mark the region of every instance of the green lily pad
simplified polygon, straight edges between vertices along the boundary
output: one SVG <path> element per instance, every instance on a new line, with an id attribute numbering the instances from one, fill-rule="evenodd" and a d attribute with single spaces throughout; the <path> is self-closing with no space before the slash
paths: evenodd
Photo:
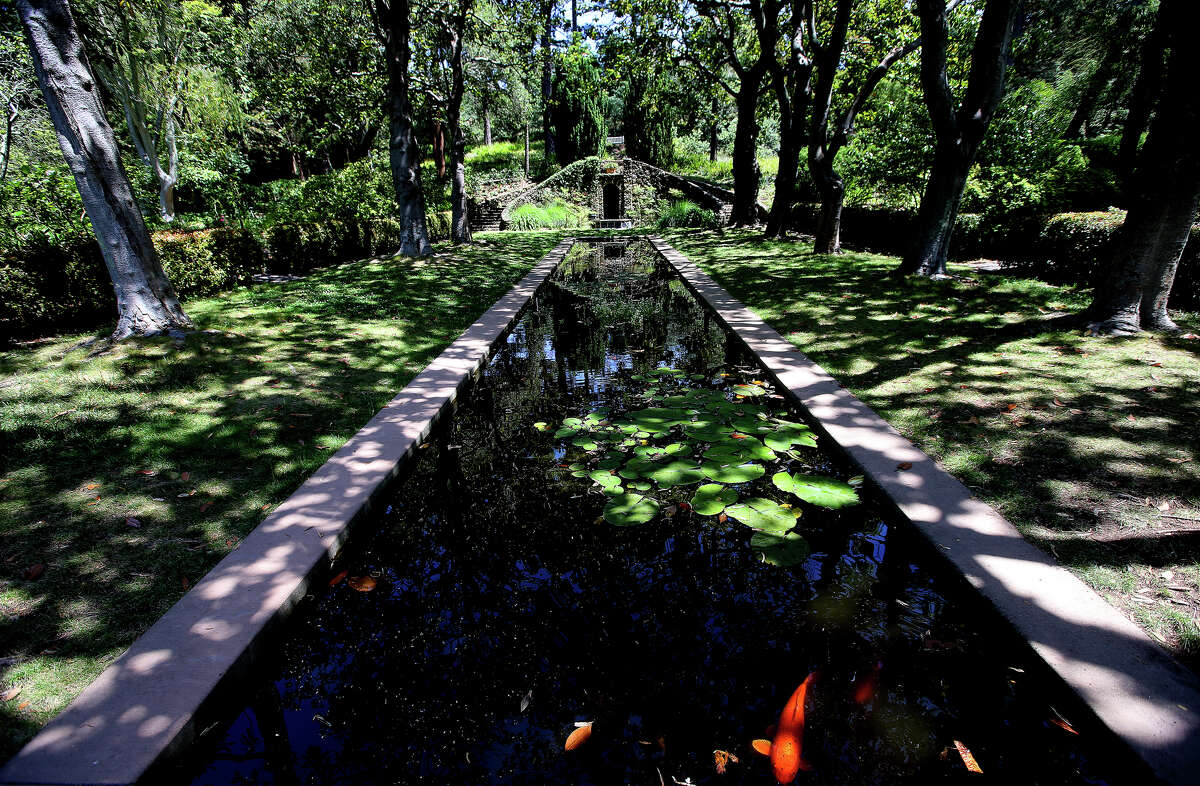
<path id="1" fill-rule="evenodd" d="M 672 455 L 677 454 L 685 450 L 686 447 L 684 443 L 672 443 L 665 445 L 641 445 L 634 448 L 634 455 L 651 460 L 660 460 Z"/>
<path id="2" fill-rule="evenodd" d="M 678 369 L 661 367 L 652 372 L 660 375 L 671 375 L 673 376 L 686 375 L 686 371 Z"/>
<path id="3" fill-rule="evenodd" d="M 572 444 L 586 451 L 596 450 L 599 446 L 596 442 L 592 440 L 590 436 L 584 435 L 579 435 L 572 440 Z"/>
<path id="4" fill-rule="evenodd" d="M 854 488 L 844 482 L 830 477 L 811 475 L 792 475 L 786 472 L 778 472 L 771 479 L 776 487 L 793 494 L 806 502 L 825 508 L 835 509 L 858 504 L 860 499 Z"/>
<path id="5" fill-rule="evenodd" d="M 816 447 L 816 436 L 807 426 L 784 421 L 777 421 L 773 433 L 763 436 L 763 442 L 770 448 L 780 451 L 786 450 L 793 445 L 801 445 L 809 447 Z"/>
<path id="6" fill-rule="evenodd" d="M 782 535 L 795 526 L 797 513 L 769 499 L 758 497 L 748 499 L 743 503 L 726 507 L 725 514 L 754 529 L 778 535 Z"/>
<path id="7" fill-rule="evenodd" d="M 605 520 L 616 526 L 631 526 L 640 524 L 650 521 L 658 513 L 659 505 L 655 500 L 640 494 L 632 493 L 625 493 L 611 498 L 604 508 L 604 516 Z"/>
<path id="8" fill-rule="evenodd" d="M 653 488 L 653 484 L 647 481 L 640 480 L 629 483 L 630 488 L 640 491 L 648 491 Z"/>
<path id="9" fill-rule="evenodd" d="M 735 415 L 742 409 L 738 404 L 725 400 L 723 397 L 718 400 L 707 401 L 703 405 L 705 409 L 717 415 L 728 417 Z"/>
<path id="10" fill-rule="evenodd" d="M 710 416 L 703 416 L 684 425 L 684 433 L 690 438 L 706 442 L 717 442 L 725 439 L 734 430 L 721 419 Z"/>
<path id="11" fill-rule="evenodd" d="M 687 459 L 676 459 L 660 465 L 646 475 L 656 482 L 660 488 L 668 488 L 700 482 L 705 477 L 699 466 L 694 461 Z"/>
<path id="12" fill-rule="evenodd" d="M 554 432 L 554 438 L 561 438 L 569 436 L 573 436 L 579 433 L 580 429 L 569 427 L 563 427 Z"/>
<path id="13" fill-rule="evenodd" d="M 601 486 L 608 487 L 620 486 L 622 479 L 610 471 L 597 469 L 589 473 L 589 477 Z"/>
<path id="14" fill-rule="evenodd" d="M 707 484 L 699 487 L 690 502 L 692 509 L 700 515 L 716 515 L 722 512 L 728 506 L 737 501 L 737 492 L 720 484 Z"/>
<path id="15" fill-rule="evenodd" d="M 706 379 L 705 375 L 697 373 L 696 374 L 692 374 L 688 377 L 693 381 L 701 381 Z"/>
<path id="16" fill-rule="evenodd" d="M 759 385 L 749 384 L 739 384 L 733 386 L 732 390 L 735 394 L 750 397 L 756 397 L 765 395 L 767 390 Z"/>
<path id="17" fill-rule="evenodd" d="M 765 562 L 776 566 L 789 567 L 802 563 L 810 555 L 810 548 L 808 543 L 799 533 L 791 532 L 781 535 L 766 532 L 757 532 L 751 537 L 750 546 L 761 553 Z"/>
<path id="18" fill-rule="evenodd" d="M 772 461 L 775 457 L 775 453 L 758 440 L 751 437 L 744 437 L 740 439 L 729 438 L 714 444 L 704 453 L 704 459 L 722 464 L 738 464 L 753 460 Z"/>
<path id="19" fill-rule="evenodd" d="M 760 436 L 774 432 L 775 428 L 771 423 L 764 419 L 759 418 L 752 415 L 747 415 L 735 418 L 731 421 L 731 425 L 739 432 L 756 436 Z"/>
<path id="20" fill-rule="evenodd" d="M 627 414 L 628 419 L 638 426 L 639 430 L 654 434 L 663 434 L 672 427 L 689 421 L 687 414 L 681 410 L 673 408 L 650 407 L 645 409 L 634 411 Z"/>
<path id="21" fill-rule="evenodd" d="M 704 461 L 701 466 L 703 473 L 711 479 L 723 483 L 730 484 L 748 482 L 758 478 L 765 474 L 765 469 L 762 465 L 751 463 L 725 465 L 709 461 Z"/>

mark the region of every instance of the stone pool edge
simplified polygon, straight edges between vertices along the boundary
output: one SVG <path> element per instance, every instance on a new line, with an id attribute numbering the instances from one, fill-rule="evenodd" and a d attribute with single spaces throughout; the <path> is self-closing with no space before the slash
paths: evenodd
<path id="1" fill-rule="evenodd" d="M 804 354 L 661 238 L 651 235 L 648 240 L 691 290 L 764 365 L 789 397 L 811 416 L 813 424 L 857 465 L 900 515 L 914 526 L 1029 643 L 1038 657 L 1076 693 L 1101 722 L 1133 749 L 1163 781 L 1174 784 L 1195 783 L 1200 769 L 1200 681 L 1139 628 L 1076 577 L 1022 537 L 999 512 L 974 497 L 969 490 Z"/>
<path id="2" fill-rule="evenodd" d="M 338 552 L 349 530 L 397 475 L 436 423 L 452 406 L 462 385 L 484 365 L 496 345 L 577 239 L 563 238 L 520 281 L 485 312 L 211 570 L 0 769 L 1 784 L 135 784 L 159 762 L 196 738 L 195 720 L 210 696 L 244 671 L 263 635 L 289 612 L 306 593 L 310 576 Z"/>

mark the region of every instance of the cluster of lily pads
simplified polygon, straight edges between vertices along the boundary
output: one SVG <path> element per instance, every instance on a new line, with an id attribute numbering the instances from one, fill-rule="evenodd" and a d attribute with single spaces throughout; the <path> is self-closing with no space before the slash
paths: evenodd
<path id="1" fill-rule="evenodd" d="M 698 484 L 687 504 L 699 515 L 729 517 L 754 530 L 751 543 L 772 564 L 793 565 L 805 559 L 809 548 L 801 535 L 793 531 L 801 510 L 758 495 L 742 499 L 736 486 L 754 481 L 766 475 L 766 465 L 784 456 L 801 459 L 796 449 L 816 446 L 816 437 L 807 426 L 776 416 L 761 402 L 769 390 L 758 381 L 736 384 L 727 390 L 691 386 L 707 377 L 662 367 L 649 374 L 635 375 L 631 378 L 648 386 L 639 396 L 648 406 L 615 414 L 603 407 L 580 417 L 566 417 L 554 434 L 590 455 L 568 466 L 574 476 L 591 478 L 609 498 L 604 510 L 604 519 L 615 526 L 631 526 L 651 521 L 663 507 L 654 493 Z M 809 504 L 832 509 L 859 503 L 855 488 L 835 478 L 777 471 L 770 480 L 778 488 Z"/>

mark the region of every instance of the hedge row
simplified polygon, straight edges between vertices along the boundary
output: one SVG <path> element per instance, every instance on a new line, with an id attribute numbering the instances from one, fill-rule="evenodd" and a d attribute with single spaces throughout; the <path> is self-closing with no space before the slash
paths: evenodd
<path id="1" fill-rule="evenodd" d="M 1106 272 L 1116 231 L 1124 221 L 1124 211 L 1107 211 L 1018 217 L 990 221 L 978 214 L 960 214 L 951 245 L 951 257 L 956 259 L 995 258 L 1011 271 L 1057 284 L 1095 285 Z M 892 209 L 848 207 L 843 212 L 841 240 L 848 246 L 897 255 L 906 253 L 916 217 L 912 212 Z M 1194 227 L 1180 263 L 1170 302 L 1171 309 L 1200 309 L 1200 228 Z M 811 205 L 800 205 L 794 216 L 796 229 L 810 233 L 815 231 L 819 207 Z"/>
<path id="2" fill-rule="evenodd" d="M 209 295 L 244 283 L 257 273 L 302 274 L 323 266 L 391 251 L 399 247 L 403 226 L 391 218 L 352 223 L 333 221 L 320 224 L 277 224 L 258 231 L 235 229 L 214 229 L 191 232 L 156 232 L 151 235 L 167 274 L 181 297 Z M 88 329 L 115 320 L 115 299 L 98 243 L 91 239 L 68 246 L 33 245 L 14 251 L 0 251 L 0 340 L 72 329 Z M 432 241 L 450 237 L 450 213 L 430 213 L 427 226 Z"/>

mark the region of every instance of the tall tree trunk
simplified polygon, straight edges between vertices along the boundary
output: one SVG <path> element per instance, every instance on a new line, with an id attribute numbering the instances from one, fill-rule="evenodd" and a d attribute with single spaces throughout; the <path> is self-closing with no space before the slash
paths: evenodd
<path id="1" fill-rule="evenodd" d="M 541 88 L 543 106 L 542 119 L 544 146 L 544 168 L 547 172 L 556 158 L 556 148 L 552 125 L 551 110 L 553 66 L 553 55 L 551 45 L 551 38 L 553 23 L 553 14 L 556 3 L 551 0 L 543 5 L 544 25 L 541 41 L 542 55 L 542 65 Z"/>
<path id="2" fill-rule="evenodd" d="M 709 129 L 709 161 L 714 163 L 717 159 L 718 151 L 718 142 L 719 124 L 716 117 L 719 107 L 717 99 L 714 97 L 712 104 L 713 119 Z"/>
<path id="3" fill-rule="evenodd" d="M 767 220 L 765 233 L 766 237 L 784 238 L 791 222 L 790 217 L 792 208 L 795 202 L 801 149 L 803 145 L 803 135 L 796 129 L 792 128 L 793 122 L 785 122 L 781 116 L 779 159 L 777 173 L 775 179 L 775 192 Z"/>
<path id="4" fill-rule="evenodd" d="M 529 179 L 530 171 L 530 124 L 527 118 L 524 128 L 524 145 L 523 168 L 525 181 Z"/>
<path id="5" fill-rule="evenodd" d="M 1142 135 L 1146 129 L 1161 89 L 1164 66 L 1165 43 L 1164 8 L 1168 11 L 1173 7 L 1169 4 L 1160 4 L 1154 27 L 1143 42 L 1138 72 L 1132 89 L 1126 122 L 1123 129 L 1119 147 L 1117 168 L 1126 208 L 1133 188 L 1133 176 Z"/>
<path id="6" fill-rule="evenodd" d="M 7 102 L 6 111 L 6 116 L 5 131 L 2 151 L 0 151 L 0 181 L 6 180 L 11 154 L 11 146 L 13 129 L 19 116 L 19 111 L 15 101 L 11 100 Z"/>
<path id="7" fill-rule="evenodd" d="M 485 103 L 482 109 L 484 128 L 484 145 L 489 147 L 492 143 L 492 123 L 491 114 L 488 107 Z"/>
<path id="8" fill-rule="evenodd" d="M 426 208 L 420 176 L 420 152 L 414 132 L 409 91 L 410 33 L 410 0 L 372 0 L 378 34 L 383 40 L 388 71 L 388 90 L 390 121 L 389 155 L 394 189 L 398 205 L 398 218 L 403 228 L 399 253 L 408 256 L 423 256 L 431 252 L 426 223 Z"/>
<path id="9" fill-rule="evenodd" d="M 1117 334 L 1137 332 L 1140 328 L 1156 330 L 1177 330 L 1166 309 L 1177 266 L 1200 208 L 1200 151 L 1194 141 L 1195 128 L 1200 127 L 1200 93 L 1195 87 L 1200 78 L 1200 63 L 1190 51 L 1189 26 L 1183 23 L 1186 0 L 1162 0 L 1159 20 L 1170 51 L 1162 94 L 1135 172 L 1131 204 L 1117 238 L 1108 274 L 1101 280 L 1088 313 L 1096 332 Z"/>
<path id="10" fill-rule="evenodd" d="M 466 30 L 466 24 L 473 0 L 460 0 L 457 13 L 448 26 L 450 50 L 451 88 L 447 107 L 448 123 L 451 135 L 450 163 L 452 170 L 451 204 L 452 212 L 451 239 L 456 244 L 470 243 L 472 239 L 469 223 L 465 176 L 465 138 L 461 121 L 461 108 L 464 95 L 463 40 Z"/>
<path id="11" fill-rule="evenodd" d="M 444 129 L 440 120 L 435 120 L 433 126 L 433 142 L 432 146 L 436 172 L 439 180 L 446 176 L 447 168 L 445 150 L 446 147 Z"/>
<path id="12" fill-rule="evenodd" d="M 758 132 L 757 113 L 761 73 L 756 79 L 746 75 L 741 80 L 736 98 L 737 120 L 732 161 L 732 171 L 734 183 L 734 200 L 730 219 L 733 226 L 753 226 L 758 222 L 757 203 L 761 173 L 757 159 L 757 136 Z"/>
<path id="13" fill-rule="evenodd" d="M 922 91 L 935 134 L 935 155 L 918 214 L 913 244 L 899 267 L 901 273 L 935 277 L 944 276 L 952 232 L 970 167 L 1004 92 L 1004 81 L 1013 28 L 1020 0 L 987 0 L 973 46 L 965 99 L 957 110 L 947 73 L 948 24 L 945 0 L 917 0 L 922 35 L 921 68 Z"/>
<path id="14" fill-rule="evenodd" d="M 119 316 L 113 339 L 191 329 L 193 324 L 182 309 L 171 284 L 163 270 L 121 164 L 113 130 L 107 122 L 81 40 L 66 0 L 18 0 L 17 8 L 25 30 L 35 71 L 51 116 L 64 157 L 75 178 L 85 208 L 102 251 L 115 290 Z"/>
<path id="15" fill-rule="evenodd" d="M 814 175 L 818 191 L 821 197 L 821 205 L 814 239 L 814 253 L 837 253 L 840 249 L 840 225 L 845 193 L 844 183 L 841 177 L 832 167 L 832 160 L 827 156 L 823 156 L 815 161 L 810 156 L 810 170 Z"/>
<path id="16" fill-rule="evenodd" d="M 809 3 L 793 0 L 788 60 L 786 67 L 773 60 L 769 68 L 779 108 L 780 120 L 780 145 L 774 197 L 767 221 L 766 237 L 784 237 L 791 223 L 791 213 L 795 202 L 801 152 L 806 145 L 805 124 L 812 95 L 811 79 L 813 64 L 804 49 L 805 22 L 809 12 Z"/>
<path id="17" fill-rule="evenodd" d="M 951 239 L 974 151 L 961 150 L 952 143 L 936 147 L 933 166 L 922 197 L 915 226 L 912 250 L 903 260 L 900 272 L 931 277 L 942 277 L 946 275 L 946 263 Z"/>

